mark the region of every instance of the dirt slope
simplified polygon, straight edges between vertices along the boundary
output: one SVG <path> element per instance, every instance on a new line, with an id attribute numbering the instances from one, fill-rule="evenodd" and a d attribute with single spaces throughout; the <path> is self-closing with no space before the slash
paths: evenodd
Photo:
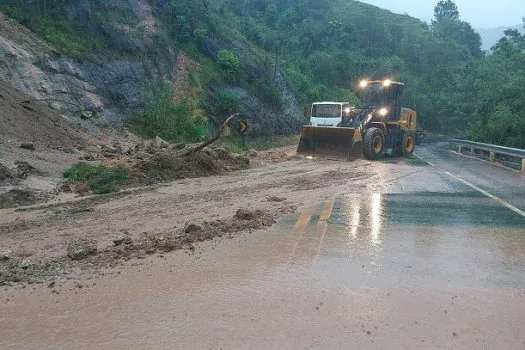
<path id="1" fill-rule="evenodd" d="M 0 80 L 0 144 L 5 144 L 25 142 L 33 142 L 37 148 L 72 147 L 82 147 L 88 144 L 88 137 L 86 133 L 81 130 L 79 126 L 72 125 L 65 119 L 42 103 L 36 102 L 34 98 L 13 88 L 5 80 Z"/>

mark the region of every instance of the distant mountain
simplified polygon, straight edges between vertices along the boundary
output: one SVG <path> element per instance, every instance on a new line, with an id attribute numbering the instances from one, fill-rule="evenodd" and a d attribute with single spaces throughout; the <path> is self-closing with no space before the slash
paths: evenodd
<path id="1" fill-rule="evenodd" d="M 483 43 L 483 49 L 489 51 L 504 35 L 504 31 L 509 28 L 518 30 L 523 33 L 525 33 L 525 30 L 521 24 L 517 26 L 505 27 L 496 27 L 498 28 L 483 29 L 479 28 L 475 30 L 481 35 Z"/>

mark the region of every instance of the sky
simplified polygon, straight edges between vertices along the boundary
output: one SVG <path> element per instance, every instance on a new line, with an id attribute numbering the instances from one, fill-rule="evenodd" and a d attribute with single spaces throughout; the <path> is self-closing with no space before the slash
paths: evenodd
<path id="1" fill-rule="evenodd" d="M 522 18 L 525 17 L 525 0 L 456 0 L 455 2 L 459 8 L 461 19 L 466 21 L 476 28 L 489 28 L 514 26 L 522 23 Z M 407 13 L 412 16 L 430 22 L 433 16 L 433 9 L 439 0 L 359 0 L 398 13 Z"/>

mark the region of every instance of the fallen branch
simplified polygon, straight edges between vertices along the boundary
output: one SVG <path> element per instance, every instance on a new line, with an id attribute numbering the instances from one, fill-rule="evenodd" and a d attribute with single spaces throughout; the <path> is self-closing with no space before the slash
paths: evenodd
<path id="1" fill-rule="evenodd" d="M 235 113 L 235 114 L 230 115 L 225 121 L 221 127 L 221 128 L 218 134 L 211 139 L 203 143 L 198 146 L 193 148 L 182 154 L 182 157 L 185 157 L 195 153 L 214 143 L 219 140 L 226 130 L 230 121 L 239 115 L 239 113 Z"/>

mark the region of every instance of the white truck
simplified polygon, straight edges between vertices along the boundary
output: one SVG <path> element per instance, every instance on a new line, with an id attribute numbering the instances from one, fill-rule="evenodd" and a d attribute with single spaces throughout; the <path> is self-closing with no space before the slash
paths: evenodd
<path id="1" fill-rule="evenodd" d="M 336 127 L 342 122 L 342 118 L 350 113 L 355 107 L 351 106 L 349 102 L 316 102 L 312 104 L 310 118 L 310 126 Z"/>

